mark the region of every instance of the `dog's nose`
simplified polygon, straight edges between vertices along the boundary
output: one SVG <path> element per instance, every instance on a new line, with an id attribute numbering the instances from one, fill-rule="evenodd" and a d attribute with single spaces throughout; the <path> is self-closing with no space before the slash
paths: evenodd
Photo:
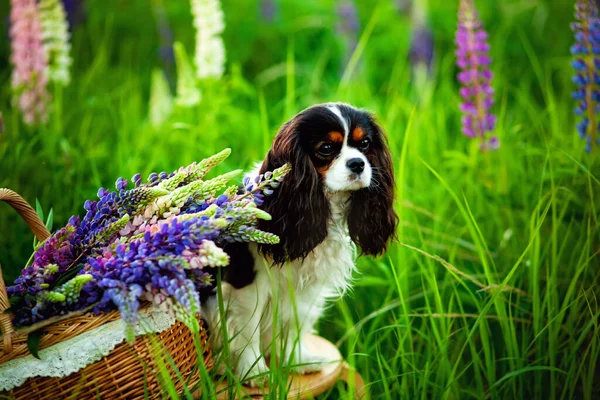
<path id="1" fill-rule="evenodd" d="M 362 173 L 364 169 L 365 163 L 361 158 L 353 158 L 349 160 L 348 160 L 346 164 L 348 168 L 349 169 L 353 172 L 358 174 Z"/>

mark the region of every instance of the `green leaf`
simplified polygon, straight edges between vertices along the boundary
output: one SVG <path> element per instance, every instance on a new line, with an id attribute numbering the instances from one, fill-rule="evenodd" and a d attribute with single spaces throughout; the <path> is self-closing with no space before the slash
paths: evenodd
<path id="1" fill-rule="evenodd" d="M 49 231 L 52 231 L 53 221 L 53 209 L 51 208 L 49 212 L 48 217 L 46 221 L 46 226 Z"/>
<path id="2" fill-rule="evenodd" d="M 18 303 L 22 301 L 23 299 L 23 297 L 19 296 L 12 296 L 14 297 L 10 297 L 9 300 L 10 305 L 13 305 Z"/>
<path id="3" fill-rule="evenodd" d="M 44 219 L 44 215 L 42 207 L 38 199 L 36 197 L 36 212 L 39 217 L 43 222 Z"/>
<path id="4" fill-rule="evenodd" d="M 35 358 L 40 359 L 39 354 L 38 355 L 40 343 L 42 331 L 43 330 L 39 329 L 37 330 L 32 332 L 28 334 L 27 341 L 27 347 L 30 352 Z"/>

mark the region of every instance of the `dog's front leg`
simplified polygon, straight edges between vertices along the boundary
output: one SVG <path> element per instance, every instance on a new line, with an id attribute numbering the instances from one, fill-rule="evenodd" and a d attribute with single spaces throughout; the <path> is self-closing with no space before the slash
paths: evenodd
<path id="1" fill-rule="evenodd" d="M 330 361 L 322 355 L 311 352 L 305 342 L 306 336 L 314 331 L 314 326 L 321 315 L 325 305 L 325 298 L 320 288 L 312 287 L 308 287 L 297 291 L 287 298 L 282 299 L 282 306 L 281 310 L 282 318 L 281 345 L 283 348 L 280 354 L 284 355 L 283 363 L 293 367 L 299 373 L 303 374 L 321 370 L 325 362 Z"/>

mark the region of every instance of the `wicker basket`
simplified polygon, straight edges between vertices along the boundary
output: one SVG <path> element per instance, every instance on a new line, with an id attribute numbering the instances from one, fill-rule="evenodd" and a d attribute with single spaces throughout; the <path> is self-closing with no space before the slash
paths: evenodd
<path id="1" fill-rule="evenodd" d="M 59 399 L 66 398 L 89 399 L 133 399 L 144 398 L 146 392 L 151 399 L 161 397 L 161 388 L 157 378 L 157 371 L 154 347 L 150 338 L 146 336 L 138 336 L 133 344 L 121 343 L 102 359 L 64 378 L 42 377 L 29 378 L 19 387 L 0 394 L 19 399 Z M 177 322 L 168 329 L 156 335 L 162 346 L 170 355 L 183 379 L 177 378 L 174 371 L 169 371 L 179 393 L 183 391 L 184 381 L 190 389 L 199 382 L 199 376 L 195 367 L 198 360 L 192 334 L 184 324 Z M 115 311 L 96 316 L 90 313 L 59 320 L 43 328 L 40 345 L 40 350 L 66 340 L 120 318 L 119 312 Z M 2 348 L 0 352 L 0 363 L 28 355 L 26 333 L 15 331 L 9 314 L 0 313 L 0 327 L 2 331 Z M 31 206 L 12 190 L 0 189 L 0 200 L 6 202 L 18 211 L 40 241 L 45 240 L 50 234 Z M 208 368 L 212 367 L 212 355 L 207 343 L 207 333 L 201 322 L 200 341 L 203 351 L 204 364 Z M 9 305 L 7 291 L 0 271 L 0 311 L 6 310 Z"/>

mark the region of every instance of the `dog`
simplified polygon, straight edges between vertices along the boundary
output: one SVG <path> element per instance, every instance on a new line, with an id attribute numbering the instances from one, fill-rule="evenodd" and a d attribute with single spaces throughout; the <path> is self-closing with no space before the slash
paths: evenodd
<path id="1" fill-rule="evenodd" d="M 348 289 L 352 279 L 358 247 L 363 255 L 382 255 L 395 234 L 398 218 L 393 208 L 394 194 L 393 164 L 384 132 L 368 112 L 340 103 L 329 103 L 313 106 L 301 112 L 281 127 L 266 157 L 250 175 L 264 174 L 290 162 L 292 169 L 272 195 L 266 197 L 261 208 L 272 216 L 271 221 L 260 221 L 260 228 L 278 235 L 281 241 L 276 245 L 262 245 L 239 243 L 225 246 L 230 258 L 230 265 L 222 270 L 221 299 L 214 291 L 204 300 L 203 313 L 211 332 L 211 342 L 214 349 L 222 349 L 227 337 L 230 358 L 235 374 L 241 379 L 247 378 L 250 386 L 262 384 L 269 370 L 265 357 L 276 355 L 279 362 L 292 367 L 299 373 L 310 373 L 321 369 L 326 360 L 322 355 L 311 353 L 302 339 L 311 331 L 324 310 L 328 299 L 338 297 Z M 218 369 L 223 372 L 223 362 Z"/>

